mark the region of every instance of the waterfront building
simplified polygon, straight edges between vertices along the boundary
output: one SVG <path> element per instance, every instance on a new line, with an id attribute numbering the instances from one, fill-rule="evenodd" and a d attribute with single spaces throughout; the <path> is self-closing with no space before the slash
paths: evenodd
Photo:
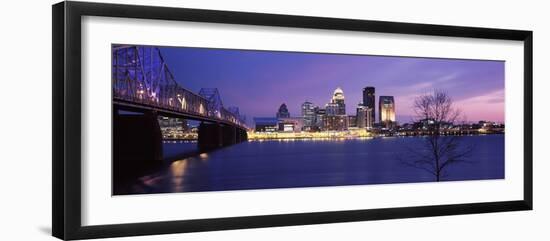
<path id="1" fill-rule="evenodd" d="M 375 119 L 375 88 L 371 86 L 366 86 L 368 87 L 363 88 L 363 105 L 371 109 L 370 118 L 374 123 Z"/>
<path id="2" fill-rule="evenodd" d="M 345 107 L 344 96 L 343 90 L 339 87 L 337 87 L 334 92 L 333 95 L 331 102 L 332 103 L 336 105 L 335 114 L 338 115 L 345 115 L 346 113 Z"/>
<path id="3" fill-rule="evenodd" d="M 344 96 L 343 90 L 339 87 L 335 89 L 335 90 L 331 99 L 329 103 L 327 103 L 325 107 L 326 111 L 326 116 L 323 122 L 324 127 L 323 130 L 342 131 L 347 129 L 349 125 L 349 120 L 346 114 Z"/>
<path id="4" fill-rule="evenodd" d="M 369 129 L 370 129 L 374 127 L 375 120 L 374 117 L 374 109 L 369 107 L 366 107 L 366 120 L 365 118 L 366 128 Z"/>
<path id="5" fill-rule="evenodd" d="M 349 118 L 345 115 L 328 115 L 325 117 L 324 126 L 324 130 L 333 131 L 340 131 L 347 130 L 349 126 L 348 119 Z"/>
<path id="6" fill-rule="evenodd" d="M 179 118 L 173 118 L 169 117 L 159 116 L 158 121 L 163 138 L 164 139 L 178 139 L 183 137 L 186 133 L 190 132 L 189 124 L 188 124 L 187 120 Z"/>
<path id="7" fill-rule="evenodd" d="M 395 118 L 395 106 L 394 97 L 392 96 L 380 96 L 379 101 L 379 120 L 382 125 L 388 128 L 394 125 L 396 119 Z"/>
<path id="8" fill-rule="evenodd" d="M 427 130 L 430 129 L 434 128 L 443 129 L 448 129 L 453 127 L 453 123 L 449 122 L 437 122 L 432 118 L 424 118 L 426 119 L 422 119 L 417 122 L 413 123 L 419 129 Z"/>
<path id="9" fill-rule="evenodd" d="M 495 122 L 489 121 L 479 121 L 477 125 L 481 127 L 477 130 L 482 133 L 504 133 L 504 124 L 500 124 Z"/>
<path id="10" fill-rule="evenodd" d="M 160 129 L 164 128 L 171 129 L 169 128 L 175 129 L 186 130 L 188 129 L 188 125 L 186 120 L 181 118 L 173 118 L 161 116 L 158 118 L 159 126 L 162 128 Z"/>
<path id="11" fill-rule="evenodd" d="M 357 105 L 356 112 L 356 126 L 359 128 L 366 128 L 366 109 L 368 108 L 361 103 Z"/>
<path id="12" fill-rule="evenodd" d="M 287 107 L 285 103 L 283 103 L 279 108 L 277 114 L 276 112 L 276 117 L 279 118 L 289 118 L 290 116 L 290 114 Z"/>
<path id="13" fill-rule="evenodd" d="M 320 107 L 315 107 L 314 109 L 315 115 L 315 119 L 314 123 L 315 130 L 319 130 L 319 131 L 324 129 L 324 125 L 326 117 L 326 109 L 318 108 Z"/>
<path id="14" fill-rule="evenodd" d="M 355 115 L 351 115 L 349 116 L 348 117 L 348 128 L 358 127 L 357 126 L 357 116 Z"/>
<path id="15" fill-rule="evenodd" d="M 305 129 L 309 129 L 314 126 L 315 122 L 315 112 L 313 103 L 307 101 L 302 104 L 301 109 L 302 113 L 303 123 Z"/>
<path id="16" fill-rule="evenodd" d="M 361 103 L 357 105 L 356 114 L 357 127 L 360 128 L 368 128 L 368 129 L 372 128 L 374 123 L 374 119 L 372 119 L 372 114 L 373 112 L 372 108 L 369 108 Z"/>
<path id="17" fill-rule="evenodd" d="M 255 127 L 255 131 L 258 132 L 274 132 L 278 130 L 278 119 L 273 117 L 257 117 L 255 118 L 254 119 Z"/>
<path id="18" fill-rule="evenodd" d="M 338 104 L 334 103 L 331 101 L 325 105 L 326 114 L 329 116 L 333 116 L 337 115 L 339 108 Z"/>
<path id="19" fill-rule="evenodd" d="M 303 119 L 302 117 L 291 117 L 287 118 L 279 118 L 278 121 L 278 131 L 283 132 L 300 132 L 303 128 L 304 124 Z"/>

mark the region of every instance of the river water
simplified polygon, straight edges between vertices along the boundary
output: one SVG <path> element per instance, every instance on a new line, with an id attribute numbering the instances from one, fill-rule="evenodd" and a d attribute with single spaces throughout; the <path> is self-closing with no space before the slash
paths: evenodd
<path id="1" fill-rule="evenodd" d="M 404 164 L 404 160 L 411 157 L 410 148 L 420 147 L 425 141 L 424 137 L 383 137 L 367 139 L 326 140 L 289 140 L 251 141 L 238 144 L 207 153 L 185 158 L 176 158 L 196 149 L 196 142 L 164 142 L 164 153 L 167 160 L 164 168 L 142 177 L 120 194 L 159 193 L 259 189 L 377 184 L 421 182 L 435 181 L 434 175 L 423 170 Z M 504 135 L 480 135 L 478 136 L 462 136 L 461 143 L 475 147 L 466 161 L 448 166 L 442 179 L 446 181 L 467 180 L 504 179 Z"/>

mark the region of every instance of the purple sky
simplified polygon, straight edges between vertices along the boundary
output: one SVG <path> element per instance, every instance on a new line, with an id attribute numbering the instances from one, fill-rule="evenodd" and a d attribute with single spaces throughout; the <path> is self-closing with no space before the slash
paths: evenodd
<path id="1" fill-rule="evenodd" d="M 306 100 L 323 107 L 330 99 L 335 88 L 340 87 L 344 90 L 347 115 L 354 115 L 357 104 L 362 101 L 362 88 L 366 86 L 375 86 L 377 106 L 379 95 L 391 95 L 395 98 L 397 120 L 402 123 L 409 122 L 414 114 L 411 107 L 415 97 L 435 89 L 447 91 L 461 110 L 467 121 L 487 120 L 504 122 L 504 61 L 461 60 L 445 59 L 329 54 L 319 54 L 288 52 L 234 50 L 172 47 L 161 47 L 161 52 L 170 69 L 179 83 L 184 87 L 196 92 L 202 87 L 215 87 L 219 90 L 224 106 L 238 106 L 241 113 L 246 114 L 250 125 L 253 117 L 273 117 L 281 103 L 286 103 L 292 116 L 300 116 L 300 105 Z"/>

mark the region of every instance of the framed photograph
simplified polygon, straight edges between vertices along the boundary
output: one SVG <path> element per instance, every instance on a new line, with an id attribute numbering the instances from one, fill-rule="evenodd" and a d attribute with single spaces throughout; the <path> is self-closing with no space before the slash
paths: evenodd
<path id="1" fill-rule="evenodd" d="M 78 2 L 62 2 L 53 6 L 53 235 L 61 239 L 79 239 L 313 224 L 525 210 L 532 210 L 532 32 L 528 31 L 238 12 Z"/>

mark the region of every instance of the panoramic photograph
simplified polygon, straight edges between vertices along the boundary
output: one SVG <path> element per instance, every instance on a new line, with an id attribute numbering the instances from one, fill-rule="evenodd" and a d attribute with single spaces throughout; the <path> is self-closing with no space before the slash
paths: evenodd
<path id="1" fill-rule="evenodd" d="M 270 189 L 279 188 L 309 188 L 337 186 L 492 180 L 505 179 L 505 61 L 495 60 L 431 58 L 417 56 L 391 56 L 209 48 L 112 44 L 112 194 L 117 195 Z"/>

